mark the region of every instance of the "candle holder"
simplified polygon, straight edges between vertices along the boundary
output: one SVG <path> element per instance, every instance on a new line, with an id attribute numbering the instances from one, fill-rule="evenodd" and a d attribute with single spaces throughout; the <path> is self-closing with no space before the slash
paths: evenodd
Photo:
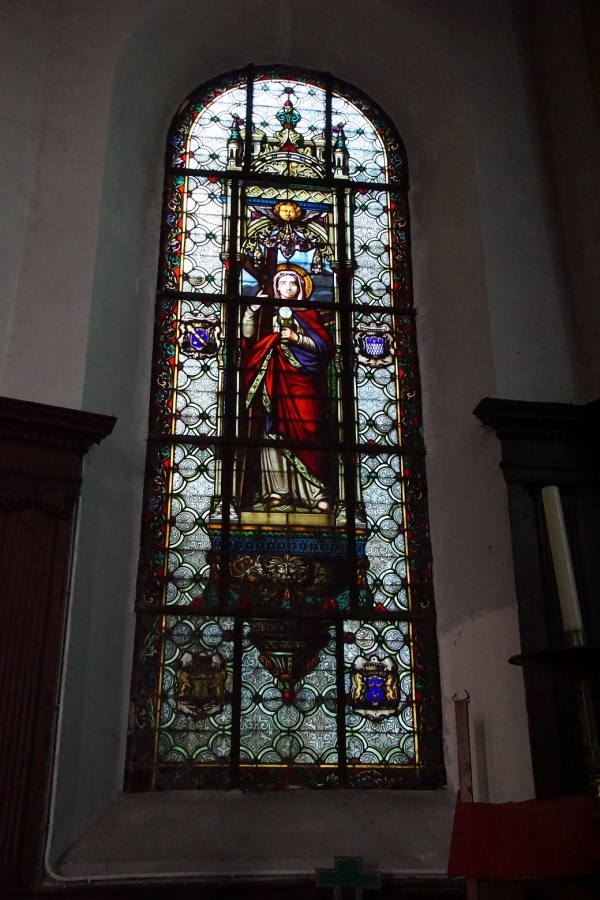
<path id="1" fill-rule="evenodd" d="M 600 817 L 600 751 L 592 691 L 592 683 L 594 676 L 600 672 L 600 645 L 585 645 L 582 631 L 566 631 L 569 646 L 535 651 L 512 656 L 509 660 L 510 664 L 525 667 L 541 669 L 552 672 L 567 675 L 573 679 L 576 688 L 578 712 L 586 762 L 588 789 L 594 803 L 597 816 Z"/>

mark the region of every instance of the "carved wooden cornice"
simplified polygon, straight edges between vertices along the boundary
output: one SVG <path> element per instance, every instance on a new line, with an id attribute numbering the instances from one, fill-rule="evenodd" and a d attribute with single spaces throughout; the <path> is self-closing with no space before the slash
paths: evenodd
<path id="1" fill-rule="evenodd" d="M 493 398 L 483 398 L 472 413 L 484 424 L 494 428 L 499 438 L 522 437 L 550 440 L 559 439 L 569 441 L 580 440 L 583 436 L 598 437 L 600 433 L 600 399 L 583 405 L 549 402 L 518 401 Z"/>
<path id="2" fill-rule="evenodd" d="M 474 415 L 485 425 L 494 429 L 501 442 L 502 450 L 501 466 L 508 481 L 519 481 L 534 484 L 591 484 L 600 481 L 600 400 L 581 405 L 561 403 L 519 401 L 490 398 L 485 398 L 475 408 Z"/>
<path id="3" fill-rule="evenodd" d="M 7 439 L 17 441 L 30 441 L 79 450 L 83 453 L 87 452 L 92 444 L 98 443 L 111 433 L 116 421 L 115 417 L 20 400 L 13 398 L 0 397 L 0 439 Z"/>

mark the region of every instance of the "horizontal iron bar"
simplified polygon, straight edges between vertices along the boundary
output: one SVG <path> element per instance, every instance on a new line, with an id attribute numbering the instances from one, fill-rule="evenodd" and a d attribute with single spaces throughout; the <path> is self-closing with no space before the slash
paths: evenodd
<path id="1" fill-rule="evenodd" d="M 250 295 L 237 294 L 233 295 L 223 294 L 209 294 L 193 291 L 157 290 L 156 295 L 156 300 L 195 299 L 207 304 L 233 304 L 246 305 L 251 303 L 256 298 Z M 412 308 L 404 308 L 392 305 L 361 304 L 357 303 L 342 304 L 334 301 L 320 301 L 316 303 L 308 303 L 310 307 L 316 309 L 331 309 L 335 311 L 348 310 L 367 313 L 376 313 L 402 316 L 417 317 L 418 311 Z M 261 306 L 271 306 L 276 307 L 282 304 L 278 301 L 267 297 L 260 297 Z"/>
<path id="2" fill-rule="evenodd" d="M 406 193 L 409 189 L 407 179 L 400 182 L 379 182 L 356 180 L 347 178 L 327 177 L 317 178 L 313 180 L 301 179 L 293 179 L 289 175 L 273 173 L 255 172 L 245 173 L 238 170 L 220 170 L 188 168 L 166 167 L 165 172 L 166 176 L 180 176 L 184 177 L 213 178 L 219 181 L 230 181 L 244 185 L 262 184 L 277 186 L 281 185 L 289 189 L 307 189 L 318 190 L 323 187 L 333 189 L 338 187 L 347 188 L 354 188 L 358 190 L 384 191 L 392 193 Z"/>
<path id="3" fill-rule="evenodd" d="M 147 443 L 163 443 L 171 445 L 186 445 L 203 447 L 214 446 L 230 446 L 242 449 L 248 447 L 275 447 L 279 445 L 264 438 L 244 438 L 198 435 L 170 435 L 148 434 Z M 426 452 L 424 445 L 412 446 L 403 445 L 398 446 L 355 444 L 347 444 L 343 443 L 331 444 L 321 443 L 318 447 L 319 451 L 335 453 L 350 453 L 371 456 L 393 455 L 398 457 L 425 456 Z M 290 449 L 314 449 L 315 445 L 307 442 L 287 441 L 285 446 Z"/>
<path id="4" fill-rule="evenodd" d="M 240 610 L 234 607 L 199 610 L 189 605 L 178 604 L 154 607 L 148 604 L 137 604 L 135 610 L 137 615 L 154 615 L 158 616 L 181 615 L 202 619 L 220 617 L 241 618 L 248 621 L 269 618 L 291 618 L 314 619 L 318 621 L 378 621 L 394 623 L 407 622 L 435 623 L 435 614 L 429 613 L 399 610 L 382 613 L 362 609 L 341 611 L 297 609 L 287 609 L 279 610 L 270 608 L 249 610 Z"/>

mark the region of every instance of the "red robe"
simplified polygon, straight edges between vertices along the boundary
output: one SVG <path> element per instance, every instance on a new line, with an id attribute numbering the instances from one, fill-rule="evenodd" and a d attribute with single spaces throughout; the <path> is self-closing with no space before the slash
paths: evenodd
<path id="1" fill-rule="evenodd" d="M 291 342 L 281 342 L 279 332 L 269 335 L 253 344 L 249 339 L 242 340 L 242 375 L 248 406 L 257 397 L 266 411 L 265 433 L 281 438 L 304 465 L 309 473 L 321 483 L 327 481 L 327 453 L 312 446 L 324 442 L 326 433 L 327 401 L 326 367 L 333 355 L 334 347 L 331 337 L 322 324 L 319 314 L 313 309 L 293 310 L 294 316 L 305 334 L 313 340 L 316 346 L 316 351 L 301 348 Z M 294 442 L 310 445 L 303 447 L 293 447 Z"/>

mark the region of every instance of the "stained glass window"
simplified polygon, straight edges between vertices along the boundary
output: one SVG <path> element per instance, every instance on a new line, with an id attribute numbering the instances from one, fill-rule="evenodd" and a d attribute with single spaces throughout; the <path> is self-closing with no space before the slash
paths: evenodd
<path id="1" fill-rule="evenodd" d="M 178 111 L 168 138 L 147 465 L 137 606 L 138 624 L 126 782 L 130 790 L 235 787 L 436 787 L 443 783 L 435 630 L 409 248 L 408 181 L 404 147 L 387 116 L 362 94 L 332 77 L 293 68 L 251 68 L 228 75 L 193 94 Z"/>

